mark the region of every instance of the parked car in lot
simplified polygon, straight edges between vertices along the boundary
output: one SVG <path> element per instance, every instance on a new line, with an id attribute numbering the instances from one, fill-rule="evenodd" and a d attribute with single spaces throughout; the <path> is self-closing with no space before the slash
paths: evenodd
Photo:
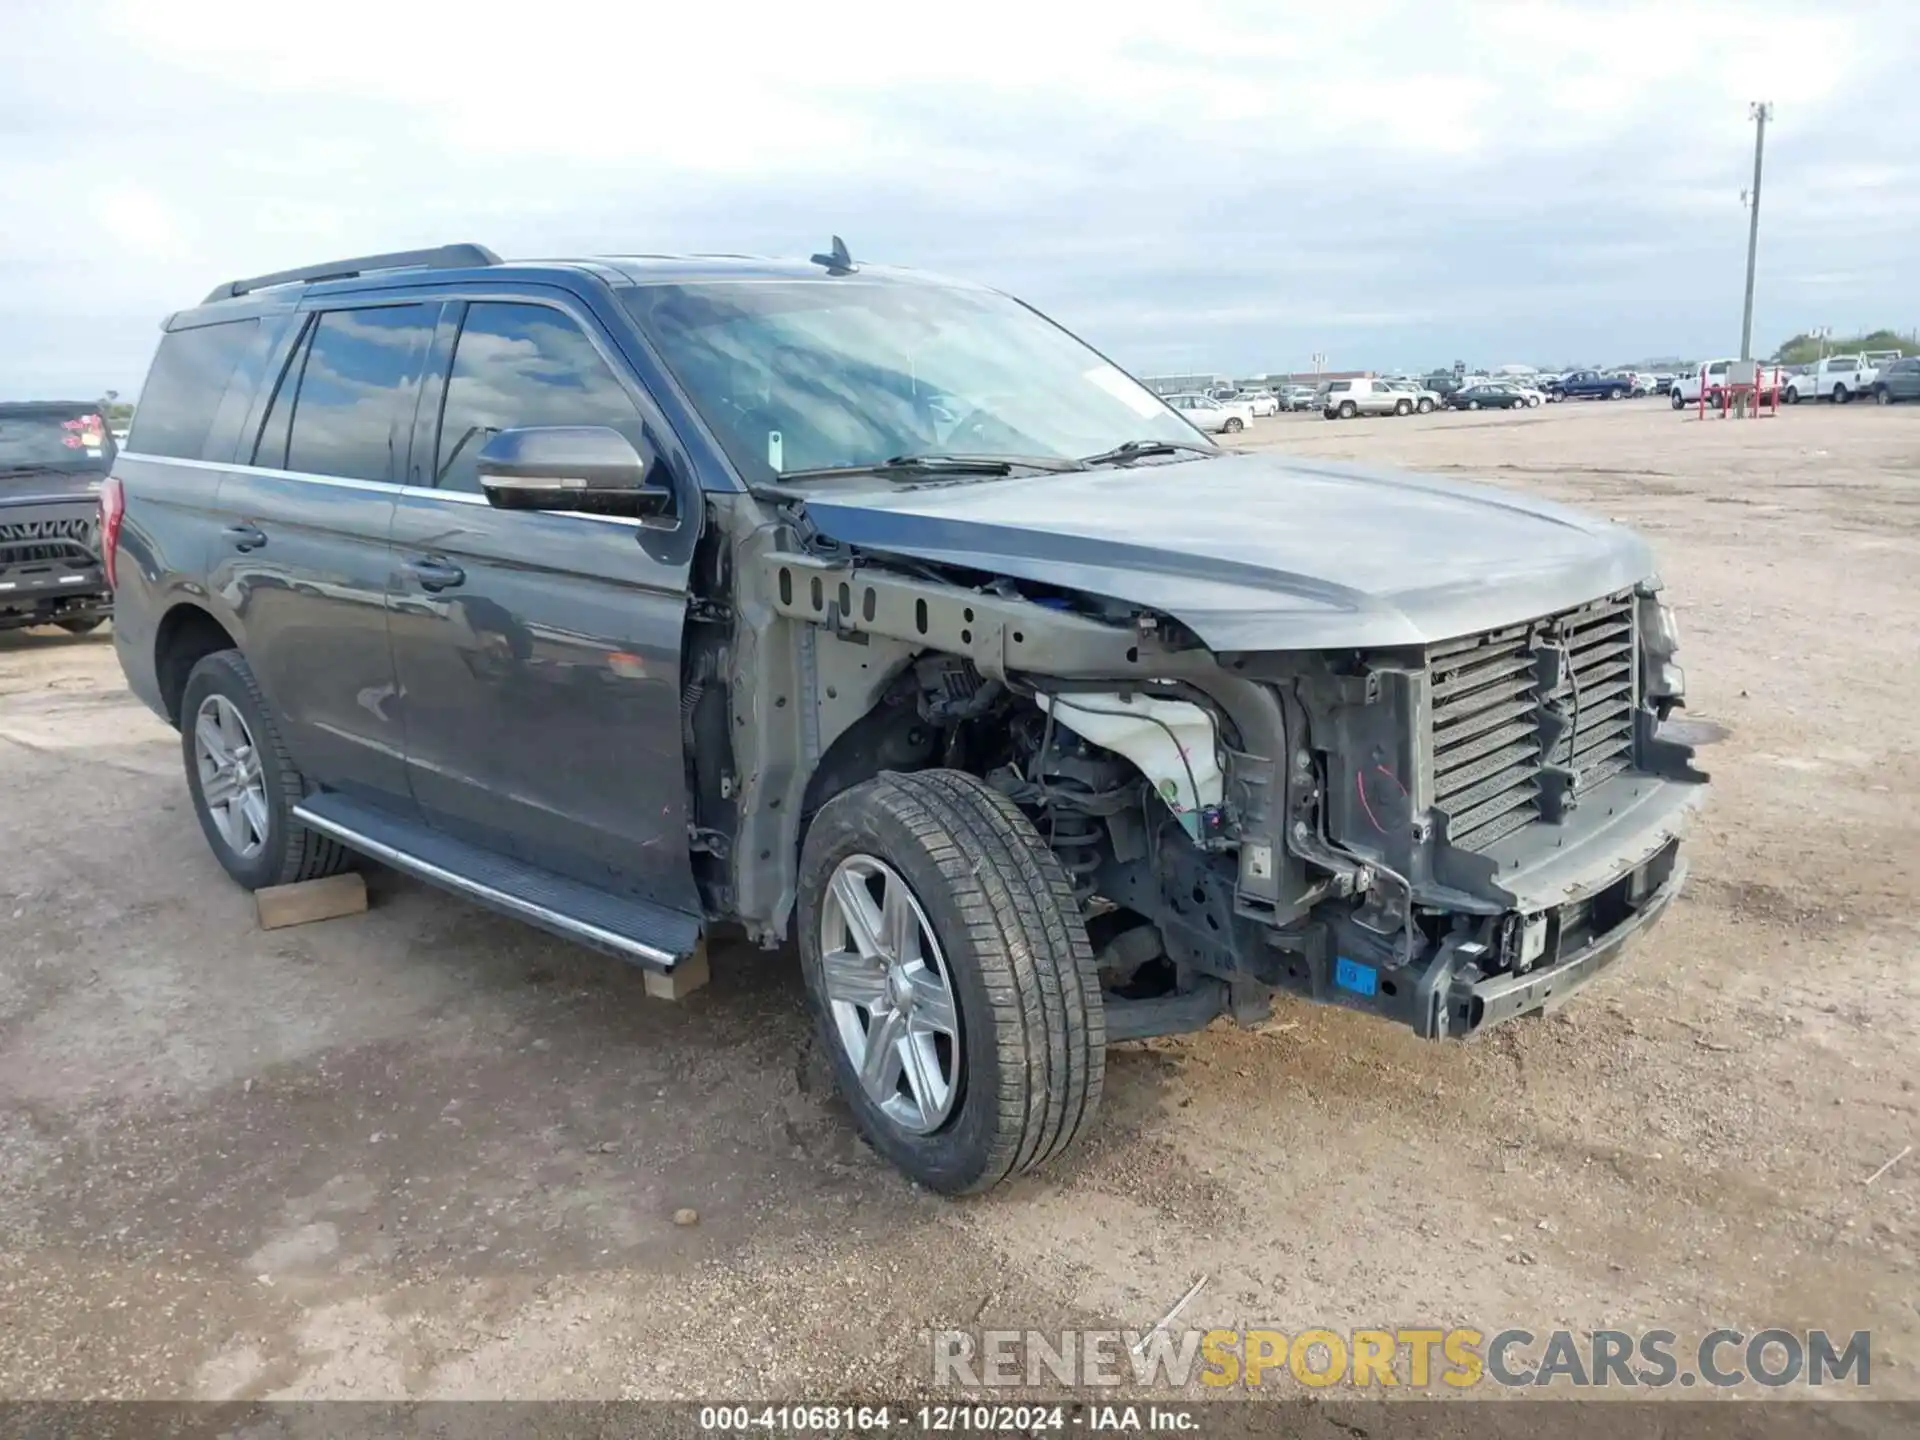
<path id="1" fill-rule="evenodd" d="M 1525 408 L 1528 403 L 1524 395 L 1515 388 L 1494 384 L 1482 384 L 1467 387 L 1448 397 L 1446 403 L 1450 408 L 1462 410 L 1479 410 L 1493 408 L 1514 409 Z"/>
<path id="2" fill-rule="evenodd" d="M 52 623 L 76 635 L 99 627 L 111 612 L 111 593 L 100 562 L 97 523 L 98 497 L 118 449 L 95 401 L 0 403 L 0 631 Z"/>
<path id="3" fill-rule="evenodd" d="M 1856 398 L 1873 394 L 1878 370 L 1863 353 L 1825 357 L 1803 373 L 1790 377 L 1786 383 L 1785 398 L 1790 405 L 1808 399 L 1824 399 L 1834 403 L 1847 403 Z"/>
<path id="4" fill-rule="evenodd" d="M 1290 412 L 1309 411 L 1319 408 L 1319 393 L 1313 386 L 1302 384 L 1293 384 L 1285 387 L 1280 396 L 1282 409 Z"/>
<path id="5" fill-rule="evenodd" d="M 1186 393 L 1165 397 L 1165 403 L 1183 416 L 1197 428 L 1208 433 L 1239 433 L 1250 426 L 1254 416 L 1252 407 L 1241 401 L 1220 401 L 1208 395 L 1197 393 Z"/>
<path id="6" fill-rule="evenodd" d="M 1066 1153 L 1095 1121 L 1109 1043 L 1262 1018 L 1276 992 L 1333 1001 L 1443 1039 L 1563 1003 L 1662 915 L 1683 883 L 1682 836 L 1706 782 L 1667 721 L 1685 689 L 1651 550 L 1629 531 L 1522 492 L 1219 447 L 1072 336 L 997 291 L 856 263 L 839 242 L 815 264 L 708 256 L 504 263 L 478 245 L 362 258 L 228 282 L 167 321 L 128 442 L 100 496 L 118 656 L 132 690 L 179 731 L 187 796 L 217 862 L 248 889 L 326 876 L 361 854 L 690 986 L 715 928 L 797 951 L 821 1057 L 872 1147 L 936 1192 L 975 1192 Z"/>
<path id="7" fill-rule="evenodd" d="M 1730 394 L 1729 374 L 1742 362 L 1729 357 L 1704 361 L 1693 374 L 1678 377 L 1669 392 L 1671 407 L 1676 410 L 1699 405 L 1704 395 L 1706 405 L 1711 408 L 1725 408 Z M 1755 362 L 1756 390 L 1762 404 L 1776 403 L 1776 397 L 1784 396 L 1791 401 L 1790 380 L 1783 366 Z"/>
<path id="8" fill-rule="evenodd" d="M 1515 380 L 1495 382 L 1497 388 L 1513 390 L 1520 395 L 1528 407 L 1536 407 L 1545 403 L 1547 398 L 1544 391 L 1531 384 Z"/>
<path id="9" fill-rule="evenodd" d="M 1262 388 L 1254 388 L 1242 392 L 1237 398 L 1245 403 L 1254 417 L 1269 417 L 1279 413 L 1280 405 L 1278 398 L 1273 391 Z"/>
<path id="10" fill-rule="evenodd" d="M 1873 395 L 1877 402 L 1884 405 L 1903 401 L 1920 400 L 1920 357 L 1904 357 L 1892 360 L 1879 368 L 1873 387 Z"/>
<path id="11" fill-rule="evenodd" d="M 1440 407 L 1443 397 L 1414 380 L 1393 380 L 1384 382 L 1389 389 L 1412 398 L 1415 413 L 1427 414 Z"/>
<path id="12" fill-rule="evenodd" d="M 1561 378 L 1558 389 L 1560 397 L 1566 399 L 1592 399 L 1619 400 L 1628 398 L 1633 392 L 1633 382 L 1630 378 L 1588 370 L 1573 372 Z"/>
<path id="13" fill-rule="evenodd" d="M 1365 377 L 1330 381 L 1321 399 L 1322 412 L 1326 419 L 1351 419 L 1361 415 L 1405 415 L 1413 413 L 1416 402 L 1415 395 L 1393 388 L 1393 382 Z"/>

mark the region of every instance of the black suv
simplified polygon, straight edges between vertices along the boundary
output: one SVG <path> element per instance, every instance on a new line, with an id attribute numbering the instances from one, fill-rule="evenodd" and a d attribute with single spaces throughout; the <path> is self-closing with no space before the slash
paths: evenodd
<path id="1" fill-rule="evenodd" d="M 95 537 L 98 498 L 117 452 L 98 401 L 51 401 L 0 404 L 0 631 L 51 623 L 79 635 L 99 627 L 111 612 L 111 596 Z"/>
<path id="2" fill-rule="evenodd" d="M 1682 696 L 1676 630 L 1644 543 L 1620 528 L 1507 490 L 1217 448 L 1133 379 L 1033 310 L 993 290 L 857 263 L 840 242 L 810 262 L 647 257 L 504 264 L 478 245 L 364 258 L 228 283 L 168 322 L 127 445 L 101 498 L 121 660 L 133 690 L 181 730 L 186 778 L 203 831 L 228 873 L 250 888 L 322 876 L 362 853 L 655 971 L 697 976 L 702 935 L 729 923 L 770 949 L 794 939 L 833 1068 L 858 1124 L 880 1152 L 937 1190 L 974 1191 L 1065 1151 L 1097 1111 L 1107 1043 L 1263 1016 L 1276 990 L 1358 1008 L 1444 1038 L 1560 1003 L 1662 912 L 1683 881 L 1680 836 L 1705 780 L 1663 722 Z"/>

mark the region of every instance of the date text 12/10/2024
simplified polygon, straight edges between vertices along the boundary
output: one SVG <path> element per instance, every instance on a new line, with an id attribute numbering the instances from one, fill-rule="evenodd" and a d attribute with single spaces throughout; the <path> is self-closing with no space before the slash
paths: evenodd
<path id="1" fill-rule="evenodd" d="M 758 1406 L 702 1406 L 697 1419 L 703 1433 L 726 1435 L 761 1433 L 817 1433 L 838 1435 L 898 1431 L 909 1433 L 1063 1433 L 1073 1430 L 1138 1434 L 1144 1432 L 1198 1434 L 1202 1425 L 1197 1407 L 1160 1405 L 958 1404 L 905 1406 L 813 1404 Z"/>

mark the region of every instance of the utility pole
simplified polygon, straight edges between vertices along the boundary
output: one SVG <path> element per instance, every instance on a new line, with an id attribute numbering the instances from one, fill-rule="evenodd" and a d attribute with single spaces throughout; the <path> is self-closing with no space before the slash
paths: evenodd
<path id="1" fill-rule="evenodd" d="M 1762 165 L 1766 124 L 1771 116 L 1772 107 L 1769 102 L 1755 102 L 1750 107 L 1750 118 L 1756 122 L 1756 133 L 1752 187 L 1747 197 L 1750 211 L 1750 220 L 1740 357 L 1743 361 L 1751 359 L 1751 339 L 1761 192 Z"/>

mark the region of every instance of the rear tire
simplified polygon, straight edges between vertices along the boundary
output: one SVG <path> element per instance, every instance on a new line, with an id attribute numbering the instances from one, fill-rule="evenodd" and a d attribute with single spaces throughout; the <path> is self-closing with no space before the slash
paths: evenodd
<path id="1" fill-rule="evenodd" d="M 349 869 L 354 856 L 341 845 L 296 822 L 291 812 L 307 790 L 304 780 L 288 755 L 275 720 L 246 661 L 237 650 L 223 650 L 203 657 L 189 673 L 180 708 L 182 749 L 190 796 L 207 842 L 232 879 L 249 890 L 319 878 Z"/>
<path id="2" fill-rule="evenodd" d="M 1066 1153 L 1094 1122 L 1103 1086 L 1106 1035 L 1099 974 L 1070 882 L 1057 857 L 1012 801 L 961 771 L 882 775 L 835 797 L 815 816 L 804 843 L 798 889 L 802 968 L 835 1079 L 863 1135 L 879 1153 L 919 1183 L 945 1195 L 976 1193 Z M 935 980 L 944 986 L 953 1014 L 945 1032 Z M 866 946 L 849 918 L 855 910 L 868 917 Z M 887 905 L 897 883 L 905 888 L 904 911 Z M 878 1033 L 883 1049 L 866 1048 Z"/>
<path id="3" fill-rule="evenodd" d="M 1357 414 L 1357 407 L 1353 401 L 1343 401 L 1338 408 L 1338 413 L 1341 419 L 1354 419 Z"/>

